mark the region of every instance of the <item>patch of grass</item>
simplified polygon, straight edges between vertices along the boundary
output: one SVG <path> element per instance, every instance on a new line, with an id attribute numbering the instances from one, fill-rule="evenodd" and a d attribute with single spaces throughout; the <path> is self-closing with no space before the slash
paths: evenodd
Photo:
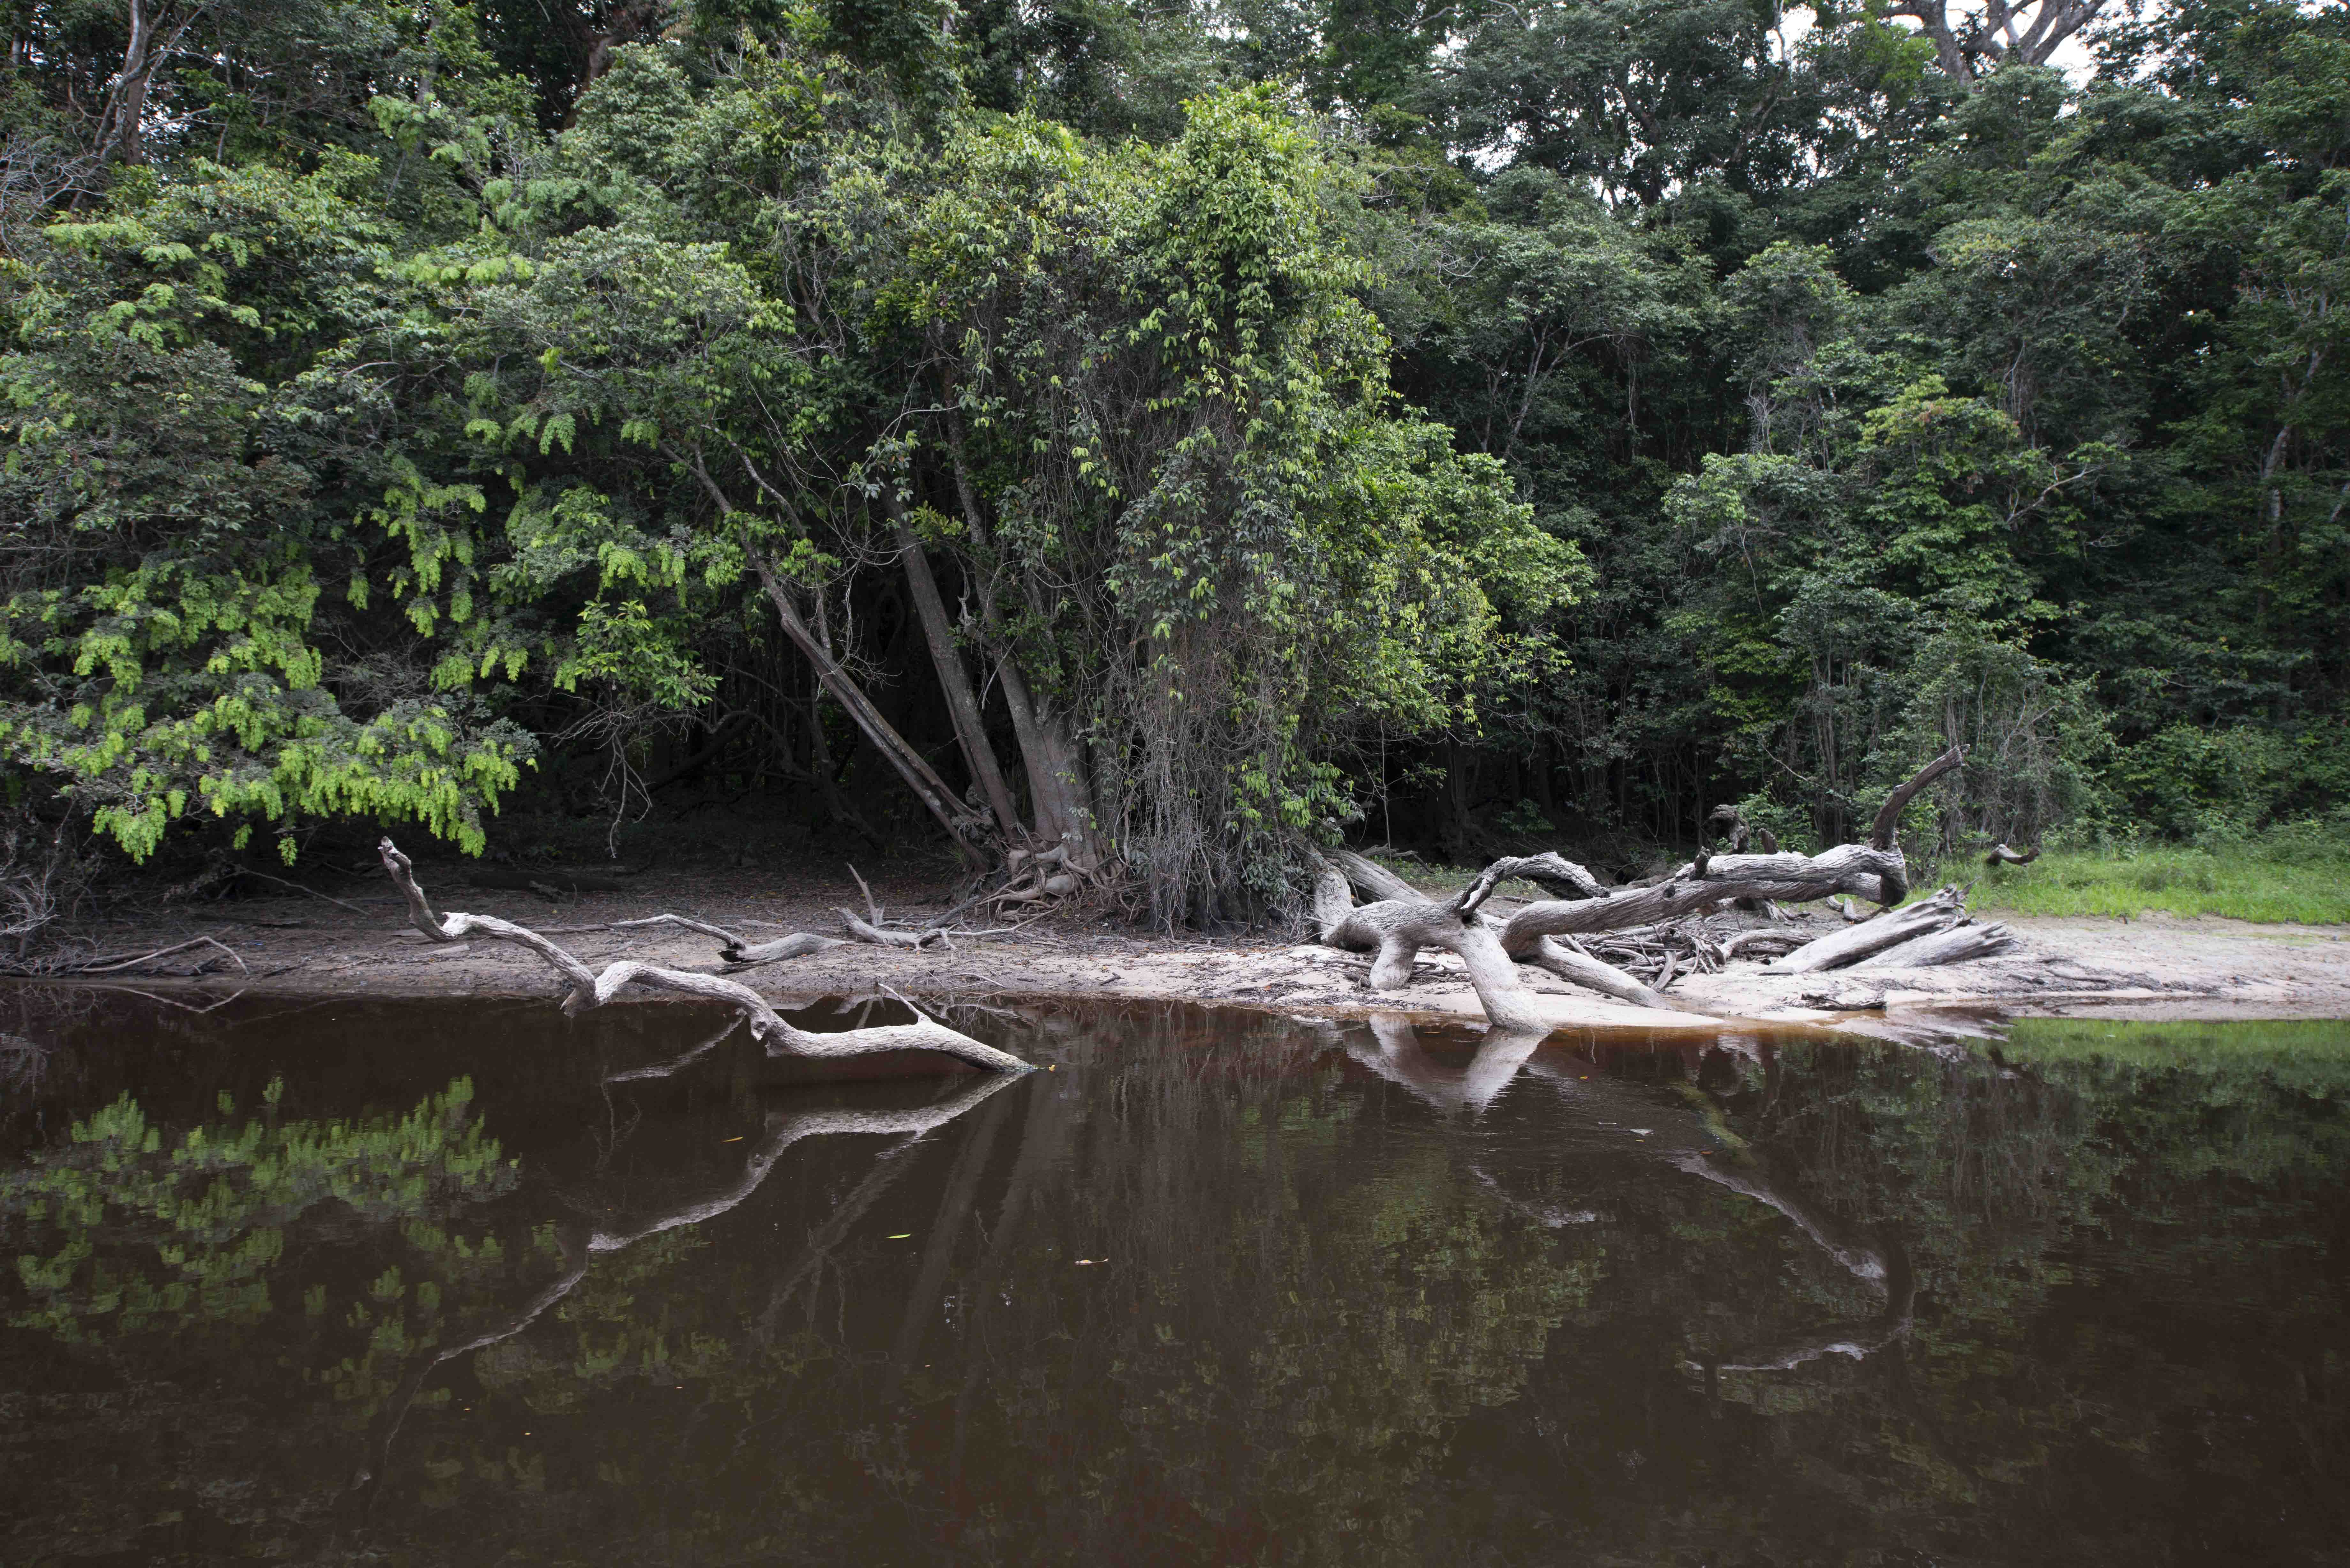
<path id="1" fill-rule="evenodd" d="M 2216 849 L 2182 846 L 2129 850 L 2051 851 L 2028 867 L 2000 867 L 1981 873 L 1970 898 L 1970 906 L 2033 915 L 2134 917 L 2150 910 L 2183 916 L 2214 916 L 2251 921 L 2319 924 L 2350 922 L 2350 864 L 2335 860 L 2281 859 L 2251 849 Z M 1945 866 L 1940 880 L 1964 879 L 1961 867 Z"/>
<path id="2" fill-rule="evenodd" d="M 2041 916 L 2134 918 L 2153 910 L 2186 917 L 2209 916 L 2265 923 L 2350 924 L 2350 821 L 2293 824 L 2240 840 L 2155 846 L 2131 845 L 2046 852 L 2031 866 L 1985 868 L 1974 857 L 1912 868 L 1914 898 L 1926 896 L 1945 882 L 1973 882 L 1970 908 Z M 1441 899 L 1465 886 L 1477 873 L 1475 868 L 1429 865 L 1411 857 L 1391 857 L 1382 862 L 1424 893 Z M 1549 896 L 1534 886 L 1513 881 L 1500 891 L 1531 898 Z"/>
<path id="3" fill-rule="evenodd" d="M 2336 1083 L 2350 1066 L 2350 1023 L 2330 1020 L 2153 1022 L 2094 1019 L 2020 1019 L 2013 1022 L 2003 1052 L 2011 1061 L 2037 1063 L 2112 1061 L 2169 1068 L 2188 1064 L 2327 1064 L 2332 1074 L 2326 1082 Z"/>

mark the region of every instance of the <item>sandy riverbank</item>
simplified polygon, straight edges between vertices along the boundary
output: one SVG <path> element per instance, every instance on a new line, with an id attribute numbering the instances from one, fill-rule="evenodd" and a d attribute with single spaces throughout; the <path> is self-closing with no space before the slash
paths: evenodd
<path id="1" fill-rule="evenodd" d="M 2007 919 L 2022 947 L 1997 959 L 1950 968 L 1783 975 L 1752 960 L 1675 980 L 1669 994 L 1684 1011 L 1669 1013 L 1625 1006 L 1525 971 L 1561 1028 L 1711 1030 L 1749 1022 L 1908 1036 L 1939 1014 L 1971 1009 L 2013 1013 L 2109 1012 L 2170 1017 L 2350 1017 L 2350 929 L 2150 917 L 2136 920 Z M 779 1003 L 897 991 L 911 997 L 1036 996 L 1176 1000 L 1247 1006 L 1326 1019 L 1397 1012 L 1473 1020 L 1481 1014 L 1456 959 L 1427 954 L 1406 991 L 1370 992 L 1367 957 L 1260 937 L 1154 937 L 1126 927 L 1062 921 L 917 952 L 855 944 L 738 974 Z M 533 955 L 497 941 L 438 946 L 405 926 L 400 901 L 388 890 L 342 888 L 336 902 L 295 894 L 172 918 L 116 923 L 86 934 L 108 952 L 136 952 L 204 934 L 234 951 L 244 971 L 205 948 L 170 962 L 165 982 L 310 994 L 554 994 L 556 979 Z M 791 930 L 838 931 L 837 906 L 862 907 L 847 876 L 798 877 L 780 890 L 772 877 L 642 876 L 623 891 L 561 898 L 459 885 L 462 871 L 432 867 L 425 876 L 440 907 L 501 916 L 551 933 L 596 968 L 623 956 L 672 967 L 721 971 L 714 940 L 671 928 L 625 931 L 575 929 L 668 910 L 691 915 L 760 941 Z M 916 876 L 881 877 L 875 888 L 891 916 L 911 921 L 945 908 L 941 889 Z M 1796 919 L 1831 929 L 1838 917 L 1815 907 Z"/>

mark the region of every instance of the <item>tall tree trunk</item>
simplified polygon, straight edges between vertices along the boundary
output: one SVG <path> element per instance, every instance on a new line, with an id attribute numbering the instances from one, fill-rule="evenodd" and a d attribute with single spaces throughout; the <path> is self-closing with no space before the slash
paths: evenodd
<path id="1" fill-rule="evenodd" d="M 144 162 L 141 126 L 154 64 L 153 45 L 154 20 L 143 0 L 130 0 L 128 15 L 129 36 L 120 80 L 117 84 L 105 129 L 109 144 L 105 154 L 127 164 Z"/>
<path id="2" fill-rule="evenodd" d="M 994 657 L 1030 786 L 1038 836 L 1067 849 L 1073 857 L 1088 867 L 1098 863 L 1083 757 L 1066 718 L 1035 701 L 1004 631 L 990 585 L 973 578 L 983 634 Z M 949 416 L 948 441 L 960 504 L 973 543 L 984 551 L 991 545 L 988 524 L 964 456 L 959 424 Z"/>
<path id="3" fill-rule="evenodd" d="M 1006 783 L 987 739 L 981 711 L 962 660 L 932 569 L 895 493 L 887 495 L 886 505 L 904 563 L 909 586 L 965 761 L 979 784 L 1007 842 L 1020 837 L 1021 825 Z"/>

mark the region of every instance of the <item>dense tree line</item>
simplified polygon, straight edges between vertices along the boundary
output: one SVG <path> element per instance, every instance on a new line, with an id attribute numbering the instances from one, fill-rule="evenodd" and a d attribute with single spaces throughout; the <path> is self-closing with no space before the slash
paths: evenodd
<path id="1" fill-rule="evenodd" d="M 1807 10 L 1654 0 L 916 3 L 17 0 L 1 119 L 1 742 L 19 809 L 89 826 L 136 857 L 185 839 L 299 844 L 338 820 L 411 819 L 476 850 L 499 804 L 532 798 L 622 827 L 664 797 L 731 781 L 764 811 L 879 839 L 924 832 L 983 864 L 1014 843 L 1133 867 L 1164 920 L 1293 906 L 1300 845 L 1364 835 L 1473 855 L 1512 836 L 1688 844 L 1721 801 L 1794 840 L 1837 840 L 1889 781 L 1955 741 L 1971 759 L 1938 804 L 1939 846 L 2116 825 L 2169 835 L 2251 828 L 2344 800 L 2345 400 L 2334 303 L 2350 234 L 2350 15 L 2261 0 L 2120 13 L 2082 1 Z M 2068 37 L 2095 68 L 2049 63 Z"/>

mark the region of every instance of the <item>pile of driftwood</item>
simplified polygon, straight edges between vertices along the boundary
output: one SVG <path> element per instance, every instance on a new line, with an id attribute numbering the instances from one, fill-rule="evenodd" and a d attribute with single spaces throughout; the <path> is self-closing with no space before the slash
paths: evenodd
<path id="1" fill-rule="evenodd" d="M 1874 916 L 1849 916 L 1859 923 L 1821 936 L 1785 925 L 1731 931 L 1717 930 L 1702 917 L 1601 933 L 1586 939 L 1561 938 L 1560 941 L 1584 956 L 1611 965 L 1660 993 L 1680 975 L 1721 973 L 1733 959 L 1759 960 L 1782 973 L 1806 973 L 1849 968 L 1917 968 L 1963 962 L 2009 950 L 2016 942 L 2004 925 L 1977 925 L 1966 911 L 1961 889 L 1947 886 L 1930 898 Z"/>
<path id="2" fill-rule="evenodd" d="M 1546 1029 L 1545 1015 L 1518 973 L 1522 964 L 1619 1000 L 1651 1008 L 1670 1007 L 1660 993 L 1679 971 L 1718 969 L 1733 957 L 1765 955 L 1781 972 L 1806 972 L 1866 964 L 1887 967 L 1958 962 L 2000 951 L 2012 941 L 2002 927 L 1972 925 L 1959 890 L 1950 887 L 1908 908 L 1908 867 L 1896 839 L 1900 813 L 1922 787 L 1964 761 L 1953 747 L 1890 794 L 1873 821 L 1868 840 L 1809 857 L 1789 853 L 1700 855 L 1650 882 L 1609 890 L 1585 868 L 1555 853 L 1498 859 L 1451 898 L 1434 900 L 1363 857 L 1341 851 L 1319 867 L 1314 911 L 1321 940 L 1333 947 L 1376 953 L 1369 986 L 1387 991 L 1408 984 L 1419 951 L 1432 948 L 1459 955 L 1491 1023 L 1507 1031 Z M 1840 896 L 1866 899 L 1884 911 L 1837 932 L 1807 940 L 1778 927 L 1719 940 L 1688 919 L 1733 903 L 1762 908 Z M 1553 895 L 1497 917 L 1484 911 L 1499 885 L 1512 879 L 1531 881 Z"/>

